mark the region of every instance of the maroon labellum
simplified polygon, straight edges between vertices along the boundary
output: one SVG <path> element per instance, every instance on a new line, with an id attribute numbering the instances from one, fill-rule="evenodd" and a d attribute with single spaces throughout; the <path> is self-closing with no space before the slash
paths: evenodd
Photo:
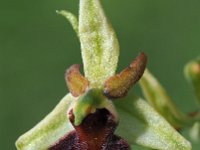
<path id="1" fill-rule="evenodd" d="M 74 126 L 75 130 L 71 132 L 61 139 L 54 145 L 49 148 L 49 150 L 130 150 L 130 147 L 126 141 L 120 137 L 119 137 L 113 134 L 118 124 L 114 121 L 114 117 L 108 110 L 104 109 L 97 109 L 95 113 L 91 114 L 88 115 L 79 126 Z M 73 110 L 71 110 L 70 113 L 70 120 L 73 125 L 74 119 Z"/>

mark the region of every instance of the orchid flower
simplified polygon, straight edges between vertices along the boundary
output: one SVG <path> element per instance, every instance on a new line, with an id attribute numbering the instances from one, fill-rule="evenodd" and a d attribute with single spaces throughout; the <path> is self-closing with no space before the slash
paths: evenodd
<path id="1" fill-rule="evenodd" d="M 73 65 L 66 70 L 65 79 L 69 92 L 45 118 L 29 131 L 19 137 L 16 143 L 17 150 L 97 150 L 127 150 L 134 149 L 135 144 L 152 149 L 169 150 L 192 150 L 190 142 L 183 137 L 177 130 L 187 125 L 191 125 L 198 121 L 198 117 L 191 118 L 180 111 L 168 95 L 166 91 L 154 76 L 146 69 L 147 61 L 147 57 L 143 51 L 131 62 L 129 66 L 117 74 L 116 72 L 119 54 L 119 45 L 116 34 L 111 24 L 107 18 L 99 0 L 80 0 L 79 7 L 79 17 L 65 10 L 57 11 L 57 13 L 68 19 L 80 40 L 84 74 L 79 71 L 82 65 L 76 64 Z M 138 81 L 148 102 L 138 96 L 130 90 Z"/>

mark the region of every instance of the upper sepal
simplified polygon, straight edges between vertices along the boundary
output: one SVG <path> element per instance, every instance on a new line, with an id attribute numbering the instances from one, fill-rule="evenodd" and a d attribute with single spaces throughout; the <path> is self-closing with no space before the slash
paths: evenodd
<path id="1" fill-rule="evenodd" d="M 107 78 L 115 74 L 115 72 L 117 67 L 119 52 L 119 46 L 118 41 L 116 37 L 116 35 L 111 25 L 107 19 L 105 15 L 101 5 L 100 0 L 80 0 L 79 21 L 79 26 L 78 28 L 80 41 L 81 43 L 81 49 L 84 67 L 84 70 L 85 76 L 90 82 L 92 87 L 95 88 L 102 88 L 104 83 Z"/>

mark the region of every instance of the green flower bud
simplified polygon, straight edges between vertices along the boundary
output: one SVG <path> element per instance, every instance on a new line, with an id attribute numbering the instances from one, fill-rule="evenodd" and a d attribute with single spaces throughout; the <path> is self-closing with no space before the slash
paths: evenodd
<path id="1" fill-rule="evenodd" d="M 197 98 L 200 103 L 200 57 L 196 59 L 191 61 L 186 65 L 184 70 L 185 74 L 185 75 L 187 79 L 191 84 L 192 85 Z"/>

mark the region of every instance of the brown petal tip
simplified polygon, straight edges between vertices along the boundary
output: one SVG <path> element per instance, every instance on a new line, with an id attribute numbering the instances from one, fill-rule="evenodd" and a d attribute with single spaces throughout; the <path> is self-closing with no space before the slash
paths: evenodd
<path id="1" fill-rule="evenodd" d="M 80 65 L 78 64 L 74 64 L 76 65 L 72 65 L 66 72 L 65 77 L 66 82 L 70 92 L 73 96 L 77 97 L 81 95 L 86 91 L 89 86 L 89 82 L 82 74 L 81 76 L 80 69 Z"/>
<path id="2" fill-rule="evenodd" d="M 115 75 L 106 80 L 104 84 L 104 95 L 110 98 L 120 98 L 126 96 L 126 95 L 131 87 L 141 78 L 143 74 L 146 67 L 147 62 L 147 58 L 145 54 L 145 53 L 142 52 L 130 65 L 129 67 L 128 67 L 118 74 Z"/>

